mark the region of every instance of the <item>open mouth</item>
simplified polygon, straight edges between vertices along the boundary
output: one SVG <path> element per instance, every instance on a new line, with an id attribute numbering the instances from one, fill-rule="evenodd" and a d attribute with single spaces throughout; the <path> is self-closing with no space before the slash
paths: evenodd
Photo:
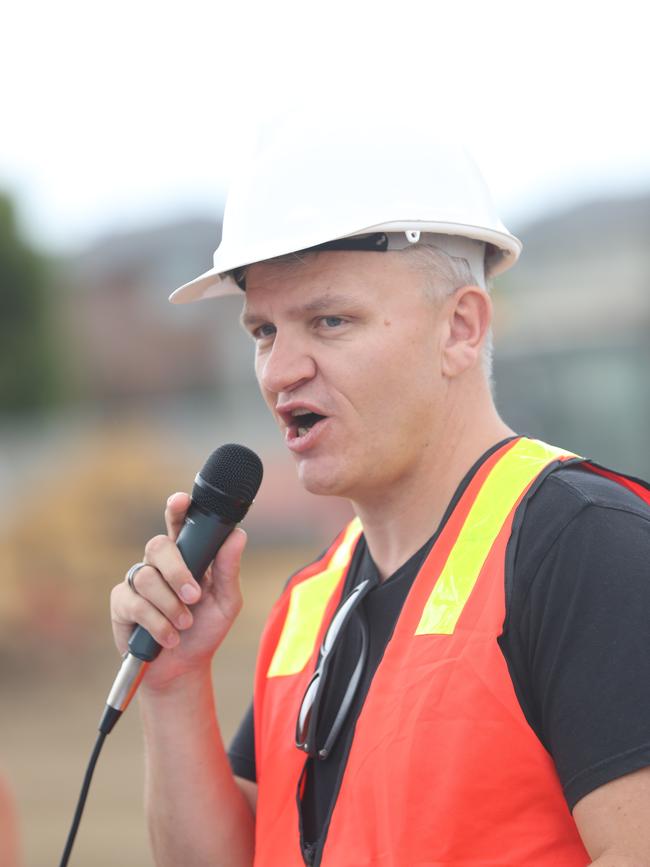
<path id="1" fill-rule="evenodd" d="M 289 422 L 289 426 L 292 438 L 302 437 L 308 434 L 311 429 L 319 422 L 323 420 L 326 416 L 306 410 L 299 409 L 293 411 Z"/>

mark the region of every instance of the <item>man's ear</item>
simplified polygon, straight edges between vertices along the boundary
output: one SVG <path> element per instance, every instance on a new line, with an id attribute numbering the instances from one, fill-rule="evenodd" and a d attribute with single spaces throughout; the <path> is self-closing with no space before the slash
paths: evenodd
<path id="1" fill-rule="evenodd" d="M 442 373 L 450 378 L 460 375 L 479 363 L 483 344 L 492 321 L 492 301 L 486 290 L 476 286 L 468 285 L 456 290 L 449 298 L 445 307 L 446 325 L 442 348 Z"/>

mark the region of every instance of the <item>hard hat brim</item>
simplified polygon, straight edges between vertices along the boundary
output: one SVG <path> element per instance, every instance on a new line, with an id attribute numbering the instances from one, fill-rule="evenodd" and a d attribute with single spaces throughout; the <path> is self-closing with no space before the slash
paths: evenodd
<path id="1" fill-rule="evenodd" d="M 490 246 L 486 259 L 486 275 L 491 277 L 507 270 L 515 264 L 523 247 L 521 241 L 504 228 L 504 232 L 483 227 L 452 223 L 413 221 L 394 221 L 364 228 L 345 237 L 376 232 L 396 232 L 414 230 L 465 237 L 484 242 Z M 252 264 L 300 251 L 283 247 L 276 250 L 265 250 L 262 255 L 245 257 L 234 255 L 222 243 L 215 253 L 213 267 L 189 282 L 177 288 L 168 298 L 171 303 L 178 304 L 243 293 L 231 275 L 232 271 Z"/>

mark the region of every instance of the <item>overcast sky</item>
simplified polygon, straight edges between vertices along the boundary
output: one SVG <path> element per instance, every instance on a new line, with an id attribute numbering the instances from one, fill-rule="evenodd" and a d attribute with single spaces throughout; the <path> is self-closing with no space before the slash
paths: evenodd
<path id="1" fill-rule="evenodd" d="M 648 29 L 644 4 L 622 0 L 615 2 L 437 2 L 420 0 L 296 2 L 141 2 L 137 0 L 32 2 L 22 0 L 4 11 L 1 55 L 0 186 L 15 194 L 30 237 L 53 249 L 74 249 L 102 233 L 194 214 L 217 216 L 233 166 L 253 140 L 257 126 L 289 108 L 318 107 L 325 117 L 340 104 L 357 106 L 360 124 L 366 111 L 425 113 L 434 124 L 465 141 L 486 176 L 504 221 L 513 229 L 547 208 L 604 195 L 650 192 L 650 124 L 647 111 L 650 76 Z"/>

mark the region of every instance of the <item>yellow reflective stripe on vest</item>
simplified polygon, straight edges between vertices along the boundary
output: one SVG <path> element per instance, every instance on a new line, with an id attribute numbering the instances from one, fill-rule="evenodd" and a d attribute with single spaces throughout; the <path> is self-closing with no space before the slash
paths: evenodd
<path id="1" fill-rule="evenodd" d="M 556 459 L 575 457 L 572 453 L 554 447 L 537 440 L 521 438 L 495 465 L 484 482 L 471 508 L 426 605 L 415 634 L 452 634 L 464 607 L 474 587 L 487 556 L 509 514 L 520 496 L 543 469 Z"/>
<path id="2" fill-rule="evenodd" d="M 362 530 L 360 520 L 355 518 L 348 526 L 341 542 L 333 554 L 325 570 L 295 585 L 292 589 L 287 614 L 280 638 L 266 676 L 273 677 L 296 674 L 302 670 L 311 657 L 327 606 L 351 558 L 354 546 Z"/>

